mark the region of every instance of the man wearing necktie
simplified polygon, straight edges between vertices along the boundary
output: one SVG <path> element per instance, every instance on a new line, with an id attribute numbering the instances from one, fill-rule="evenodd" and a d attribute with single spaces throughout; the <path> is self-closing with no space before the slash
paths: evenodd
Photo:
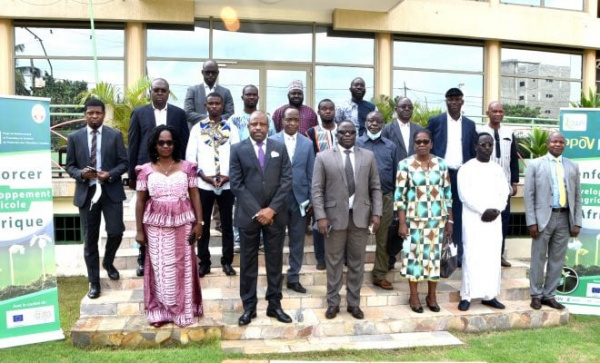
<path id="1" fill-rule="evenodd" d="M 292 186 L 292 174 L 290 161 L 284 144 L 273 140 L 266 140 L 269 128 L 267 116 L 263 111 L 254 111 L 251 116 L 248 125 L 250 138 L 231 146 L 229 171 L 230 187 L 236 198 L 234 225 L 238 227 L 240 232 L 240 294 L 243 304 L 244 312 L 239 319 L 239 325 L 247 325 L 256 317 L 258 264 L 258 251 L 261 233 L 263 234 L 267 277 L 266 301 L 268 301 L 267 316 L 276 318 L 280 322 L 291 323 L 292 319 L 282 310 L 281 303 L 283 246 L 285 237 L 285 230 L 288 219 L 286 202 Z"/>
<path id="2" fill-rule="evenodd" d="M 346 296 L 348 312 L 356 319 L 364 319 L 364 314 L 360 307 L 360 292 L 364 274 L 365 249 L 370 226 L 373 233 L 377 233 L 382 213 L 382 195 L 376 159 L 372 151 L 356 146 L 356 127 L 351 121 L 346 120 L 339 123 L 337 131 L 338 147 L 318 153 L 315 162 L 312 185 L 313 209 L 319 232 L 325 236 L 325 258 L 327 274 L 327 309 L 325 315 L 327 319 L 333 319 L 338 313 L 341 300 L 340 294 L 344 261 L 344 250 L 347 255 Z"/>
<path id="3" fill-rule="evenodd" d="M 564 306 L 555 300 L 555 291 L 560 279 L 567 249 L 569 237 L 578 237 L 582 223 L 582 205 L 579 166 L 561 155 L 565 146 L 565 137 L 559 132 L 555 131 L 550 134 L 547 141 L 548 149 L 548 154 L 531 161 L 527 167 L 524 196 L 526 215 L 526 221 L 532 238 L 530 276 L 530 294 L 532 299 L 530 306 L 534 309 L 540 309 L 542 304 L 557 309 L 564 309 Z M 547 272 L 544 278 L 544 268 Z"/>

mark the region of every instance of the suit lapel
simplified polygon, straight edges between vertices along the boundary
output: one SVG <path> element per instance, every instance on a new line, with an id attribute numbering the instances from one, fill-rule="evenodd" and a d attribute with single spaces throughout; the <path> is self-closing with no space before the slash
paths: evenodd
<path id="1" fill-rule="evenodd" d="M 333 152 L 334 163 L 337 165 L 337 168 L 344 182 L 346 189 L 348 188 L 348 182 L 345 175 L 344 165 L 344 161 L 345 155 L 342 150 L 343 148 L 339 147 L 341 148 L 335 148 Z"/>
<path id="2" fill-rule="evenodd" d="M 404 140 L 401 132 L 400 127 L 398 123 L 400 121 L 396 120 L 395 119 L 394 129 L 397 136 L 398 142 L 398 144 L 408 152 L 408 148 L 407 145 L 404 144 Z"/>
<path id="3" fill-rule="evenodd" d="M 108 149 L 108 143 L 109 143 L 108 139 L 109 129 L 105 126 L 103 126 L 103 130 L 101 138 L 101 150 L 100 155 L 101 153 L 101 158 L 102 166 L 104 166 L 106 160 L 106 153 Z"/>
<path id="4" fill-rule="evenodd" d="M 243 155 L 247 155 L 252 161 L 254 165 L 261 175 L 263 171 L 261 167 L 252 142 L 250 138 L 247 139 L 242 142 L 246 144 L 244 146 L 241 151 Z"/>

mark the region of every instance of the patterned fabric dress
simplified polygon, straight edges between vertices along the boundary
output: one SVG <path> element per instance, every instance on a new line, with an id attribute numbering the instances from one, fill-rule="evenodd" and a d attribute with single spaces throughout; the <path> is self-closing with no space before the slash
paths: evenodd
<path id="1" fill-rule="evenodd" d="M 203 316 L 203 310 L 200 284 L 197 276 L 196 257 L 192 246 L 188 245 L 188 238 L 192 231 L 193 224 L 196 220 L 192 204 L 188 196 L 188 188 L 197 188 L 196 165 L 183 160 L 181 170 L 168 176 L 153 170 L 150 163 L 137 167 L 137 191 L 146 191 L 150 194 L 145 207 L 143 219 L 144 228 L 147 240 L 144 281 L 144 300 L 146 317 L 149 323 L 172 322 L 181 327 L 193 324 L 196 316 Z"/>
<path id="2" fill-rule="evenodd" d="M 452 196 L 448 169 L 443 159 L 432 155 L 428 170 L 423 170 L 423 164 L 413 156 L 406 158 L 399 163 L 396 179 L 395 208 L 406 211 L 406 217 L 410 242 L 410 246 L 404 245 L 402 275 L 412 281 L 418 281 L 422 280 L 437 281 L 440 277 L 440 266 L 441 250 L 445 224 L 447 219 L 448 211 L 452 206 Z"/>

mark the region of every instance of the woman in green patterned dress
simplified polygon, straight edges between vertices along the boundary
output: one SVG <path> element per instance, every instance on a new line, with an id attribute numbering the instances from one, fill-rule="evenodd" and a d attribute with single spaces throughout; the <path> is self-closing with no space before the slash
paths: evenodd
<path id="1" fill-rule="evenodd" d="M 429 309 L 434 312 L 440 311 L 436 298 L 436 286 L 440 276 L 440 262 L 443 238 L 444 234 L 451 236 L 453 224 L 452 217 L 452 196 L 447 165 L 443 159 L 431 154 L 432 142 L 432 136 L 428 129 L 418 131 L 413 135 L 415 154 L 399 162 L 396 180 L 395 205 L 398 212 L 399 222 L 398 234 L 405 239 L 409 239 L 410 245 L 404 244 L 403 255 L 403 263 L 401 274 L 409 280 L 410 293 L 409 304 L 412 310 L 417 313 L 423 312 L 418 293 L 417 281 L 428 280 L 428 293 L 426 297 L 426 303 Z"/>

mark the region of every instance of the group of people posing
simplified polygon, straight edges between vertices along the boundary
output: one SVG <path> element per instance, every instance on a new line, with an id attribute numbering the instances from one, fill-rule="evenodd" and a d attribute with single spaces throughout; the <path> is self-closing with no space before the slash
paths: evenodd
<path id="1" fill-rule="evenodd" d="M 417 282 L 428 281 L 425 305 L 433 312 L 441 311 L 435 295 L 443 243 L 452 240 L 457 244 L 462 277 L 460 310 L 468 310 L 472 299 L 481 298 L 483 304 L 503 310 L 499 301 L 501 266 L 511 267 L 502 256 L 510 212 L 510 197 L 516 195 L 519 180 L 515 139 L 510 129 L 503 126 L 503 105 L 493 101 L 486 110 L 491 122 L 477 130 L 475 122 L 462 115 L 463 93 L 455 87 L 446 92 L 447 112 L 431 118 L 426 129 L 412 122 L 413 104 L 406 96 L 396 100 L 396 118 L 386 126 L 375 105 L 363 99 L 367 88 L 362 78 L 351 80 L 351 98 L 339 106 L 329 99 L 320 100 L 316 112 L 304 104 L 302 81 L 292 81 L 288 87 L 288 101 L 270 116 L 257 108 L 260 93 L 255 85 L 247 85 L 242 90 L 243 111 L 235 114 L 231 92 L 216 83 L 220 69 L 212 59 L 202 64 L 204 83 L 188 88 L 184 110 L 168 103 L 169 83 L 161 78 L 152 81 L 150 104 L 135 109 L 130 120 L 127 151 L 120 132 L 104 125 L 104 103 L 92 98 L 83 106 L 87 126 L 68 136 L 67 171 L 76 181 L 74 204 L 78 206 L 85 231 L 84 252 L 90 286 L 88 298 L 101 296 L 98 243 L 101 213 L 106 221 L 107 241 L 102 265 L 111 280 L 120 279 L 113 262 L 124 232 L 122 174 L 128 172 L 129 188 L 136 190 L 136 240 L 140 245 L 138 276 L 144 276 L 144 296 L 146 320 L 155 327 L 171 322 L 184 327 L 204 313 L 199 278 L 211 273 L 210 226 L 214 203 L 218 206 L 222 235 L 221 269 L 228 277 L 238 274 L 232 266 L 235 240 L 239 238 L 240 260 L 240 296 L 244 307 L 238 325 L 248 325 L 256 315 L 259 247 L 264 250 L 267 278 L 267 315 L 287 324 L 293 321 L 282 309 L 283 247 L 287 229 L 289 253 L 286 287 L 297 293 L 307 293 L 299 278 L 303 261 L 306 226 L 311 223 L 317 270 L 327 270 L 326 319 L 336 318 L 340 308 L 343 269 L 346 265 L 346 309 L 355 319 L 364 319 L 360 298 L 368 236 L 375 233 L 376 254 L 371 283 L 388 291 L 395 287 L 385 277 L 397 260 L 388 247 L 389 228 L 394 218 L 399 220 L 397 234 L 404 239 L 401 274 L 408 279 L 410 290 L 409 307 L 416 313 L 423 313 Z M 533 239 L 531 265 L 531 308 L 538 309 L 544 304 L 558 309 L 565 308 L 554 299 L 569 238 L 578 234 L 581 223 L 581 199 L 578 166 L 561 156 L 566 141 L 560 133 L 552 132 L 548 140 L 549 154 L 531 162 L 527 168 L 524 193 L 527 223 Z"/>

